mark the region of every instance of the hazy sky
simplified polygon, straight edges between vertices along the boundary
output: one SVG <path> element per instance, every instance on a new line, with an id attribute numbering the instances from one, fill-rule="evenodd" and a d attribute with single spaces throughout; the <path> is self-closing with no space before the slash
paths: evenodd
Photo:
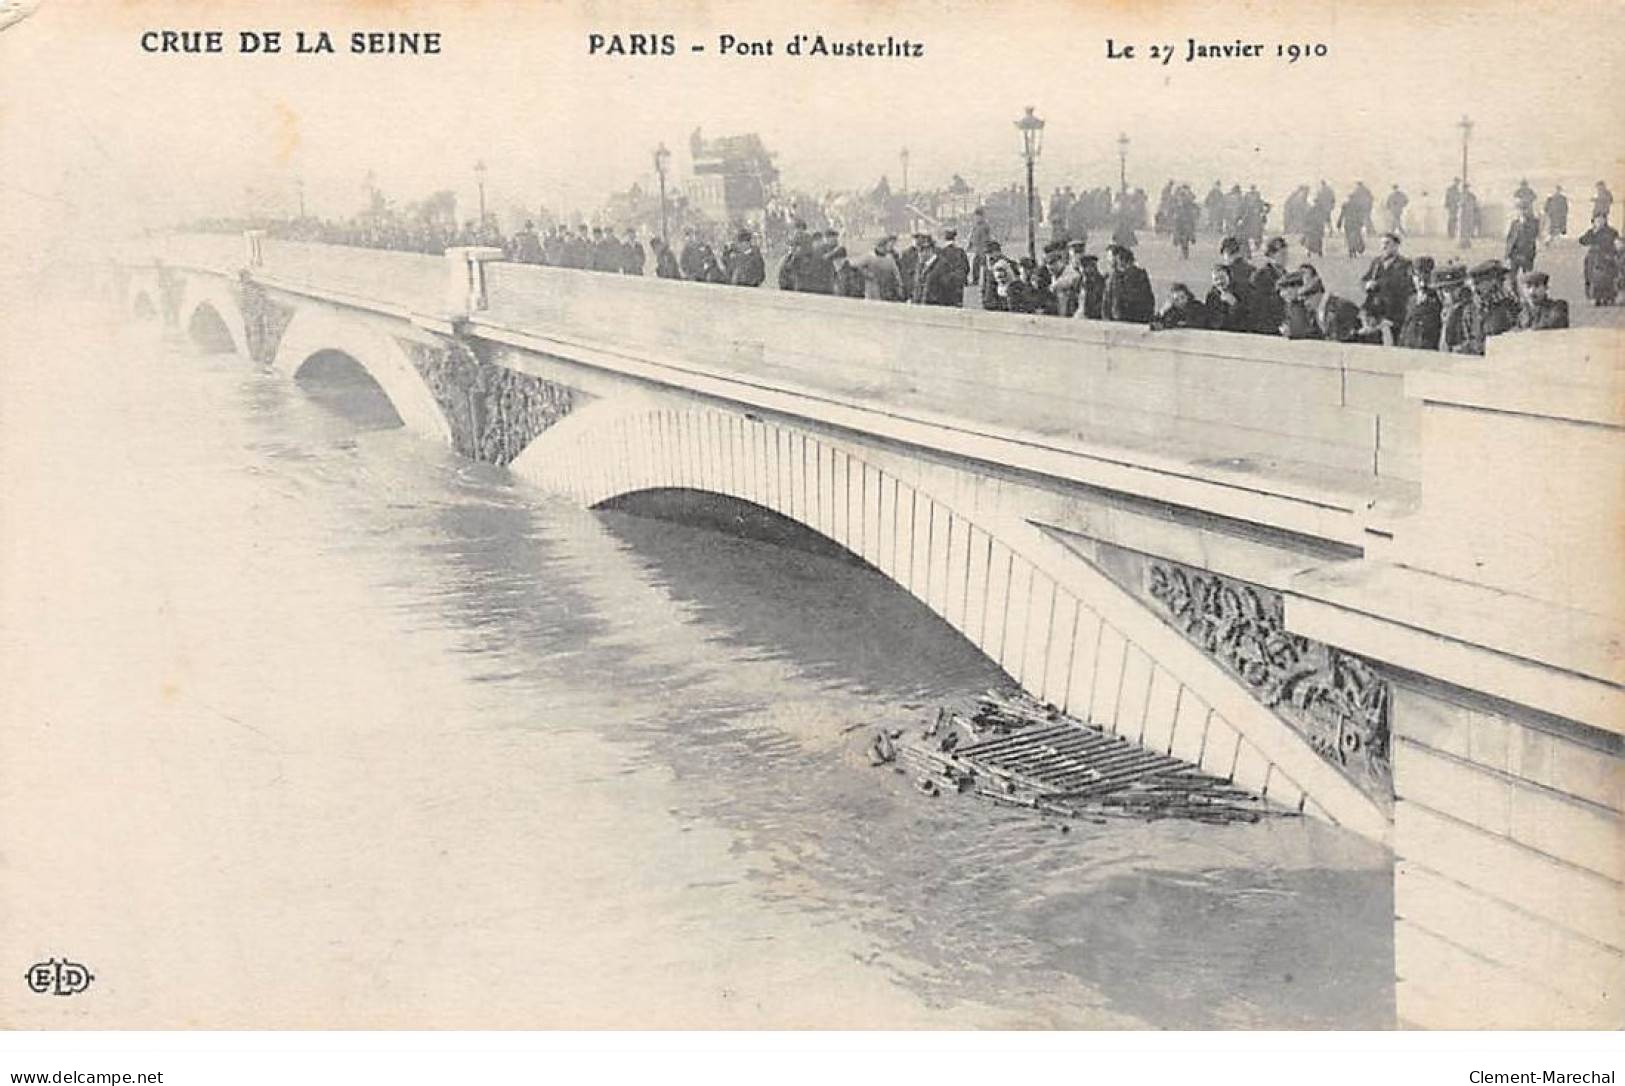
<path id="1" fill-rule="evenodd" d="M 591 209 L 609 190 L 652 179 L 651 150 L 664 140 L 684 177 L 688 134 L 757 131 L 776 152 L 787 184 L 808 189 L 856 187 L 899 172 L 899 149 L 909 147 L 911 184 L 935 187 L 958 171 L 979 188 L 1011 183 L 1021 175 L 1016 117 L 1030 104 L 1047 120 L 1039 185 L 1114 183 L 1118 131 L 1130 135 L 1129 180 L 1154 191 L 1170 173 L 1204 187 L 1215 178 L 1256 180 L 1275 196 L 1291 181 L 1327 177 L 1340 192 L 1359 177 L 1381 193 L 1391 181 L 1437 195 L 1459 167 L 1459 116 L 1472 114 L 1474 172 L 1493 197 L 1525 174 L 1543 193 L 1554 180 L 1581 194 L 1602 176 L 1625 195 L 1625 79 L 1619 72 L 1625 4 L 1580 2 L 1294 3 L 1205 4 L 1119 0 L 969 3 L 442 3 L 241 4 L 129 0 L 116 4 L 44 0 L 36 14 L 0 34 L 0 195 L 25 220 L 75 208 L 110 223 L 244 209 L 246 186 L 292 205 L 294 177 L 303 178 L 312 211 L 339 215 L 359 207 L 366 170 L 400 199 L 453 186 L 465 211 L 474 205 L 474 161 L 486 160 L 491 202 Z M 327 56 L 149 55 L 139 48 L 143 29 L 226 29 L 229 51 L 238 29 L 329 30 L 340 52 Z M 896 37 L 925 43 L 925 59 L 784 58 L 784 42 L 797 31 L 839 39 Z M 442 31 L 444 54 L 436 58 L 358 57 L 345 52 L 349 30 L 368 27 Z M 675 57 L 589 57 L 588 33 L 675 33 Z M 1264 42 L 1265 58 L 1185 63 L 1188 39 Z M 1106 60 L 1106 39 L 1146 48 L 1154 40 L 1175 43 L 1174 61 Z M 717 56 L 721 33 L 775 40 L 773 59 Z M 1273 56 L 1276 42 L 1326 43 L 1330 55 L 1289 65 Z"/>

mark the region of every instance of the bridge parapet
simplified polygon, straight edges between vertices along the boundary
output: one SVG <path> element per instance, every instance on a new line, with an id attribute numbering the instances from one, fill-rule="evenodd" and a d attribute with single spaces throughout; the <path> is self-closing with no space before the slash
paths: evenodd
<path id="1" fill-rule="evenodd" d="M 1423 434 L 1422 502 L 1415 515 L 1397 524 L 1393 549 L 1383 559 L 1339 564 L 1302 573 L 1293 579 L 1285 608 L 1289 629 L 1380 661 L 1391 677 L 1395 820 L 1398 1006 L 1402 1022 L 1430 1027 L 1620 1028 L 1625 990 L 1625 686 L 1625 556 L 1625 336 L 1617 330 L 1578 329 L 1491 340 L 1489 355 L 1411 377 L 1407 389 L 1421 403 Z"/>

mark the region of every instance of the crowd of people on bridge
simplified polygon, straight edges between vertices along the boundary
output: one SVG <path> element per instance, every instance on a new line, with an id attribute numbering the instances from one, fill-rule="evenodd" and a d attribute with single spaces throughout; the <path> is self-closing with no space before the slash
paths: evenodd
<path id="1" fill-rule="evenodd" d="M 1568 199 L 1559 184 L 1535 214 L 1536 191 L 1520 181 L 1502 259 L 1467 265 L 1402 254 L 1410 196 L 1395 184 L 1381 201 L 1360 181 L 1339 202 L 1328 182 L 1298 185 L 1281 206 L 1281 232 L 1268 237 L 1272 205 L 1255 185 L 1213 183 L 1199 201 L 1190 183 L 1168 180 L 1152 211 L 1144 189 L 1058 187 L 1033 219 L 1048 221 L 1042 257 L 1008 254 L 1009 211 L 977 206 L 965 220 L 966 244 L 955 227 L 917 228 L 904 246 L 896 232 L 848 248 L 834 223 L 834 205 L 814 202 L 813 227 L 800 215 L 804 201 L 775 199 L 770 239 L 739 223 L 719 241 L 714 225 L 684 225 L 675 246 L 654 235 L 645 244 L 637 228 L 552 224 L 539 231 L 532 219 L 511 234 L 502 234 L 493 215 L 462 223 L 425 205 L 397 215 L 375 194 L 370 211 L 341 222 L 304 217 L 270 225 L 274 234 L 302 240 L 437 253 L 455 245 L 498 246 L 515 262 L 742 287 L 777 286 L 780 290 L 921 305 L 962 306 L 969 300 L 988 310 L 1145 324 L 1156 329 L 1190 328 L 1482 353 L 1487 337 L 1518 328 L 1541 329 L 1567 326 L 1568 303 L 1549 296 L 1550 278 L 1534 267 L 1543 243 L 1568 235 Z M 1616 305 L 1624 272 L 1619 233 L 1609 223 L 1614 196 L 1600 180 L 1592 200 L 1590 228 L 1580 234 L 1586 299 L 1595 305 Z M 1166 237 L 1185 261 L 1203 233 L 1218 238 L 1218 257 L 1205 284 L 1172 283 L 1162 305 L 1134 252 L 1144 229 Z M 1329 290 L 1313 261 L 1323 259 L 1326 233 L 1339 230 L 1349 259 L 1362 258 L 1381 217 L 1379 249 L 1361 280 L 1361 297 L 1342 298 Z M 1444 194 L 1448 236 L 1464 246 L 1483 229 L 1476 194 L 1458 177 Z M 1103 258 L 1090 250 L 1090 238 L 1110 230 Z M 1292 235 L 1305 251 L 1301 263 L 1289 262 Z"/>

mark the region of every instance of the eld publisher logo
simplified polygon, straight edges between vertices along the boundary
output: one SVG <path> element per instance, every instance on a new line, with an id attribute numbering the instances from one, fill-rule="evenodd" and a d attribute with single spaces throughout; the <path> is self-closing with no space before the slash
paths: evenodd
<path id="1" fill-rule="evenodd" d="M 53 994 L 59 996 L 70 996 L 78 994 L 88 989 L 94 977 L 86 966 L 63 959 L 52 958 L 30 966 L 25 975 L 29 988 L 36 994 Z"/>

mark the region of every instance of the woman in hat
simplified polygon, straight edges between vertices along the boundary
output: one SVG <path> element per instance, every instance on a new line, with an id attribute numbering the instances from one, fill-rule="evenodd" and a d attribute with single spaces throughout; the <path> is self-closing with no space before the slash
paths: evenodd
<path id="1" fill-rule="evenodd" d="M 1616 302 L 1620 275 L 1619 232 L 1608 224 L 1606 214 L 1593 217 L 1592 227 L 1579 237 L 1578 242 L 1588 248 L 1584 263 L 1584 276 L 1586 295 L 1596 306 L 1612 305 Z"/>

